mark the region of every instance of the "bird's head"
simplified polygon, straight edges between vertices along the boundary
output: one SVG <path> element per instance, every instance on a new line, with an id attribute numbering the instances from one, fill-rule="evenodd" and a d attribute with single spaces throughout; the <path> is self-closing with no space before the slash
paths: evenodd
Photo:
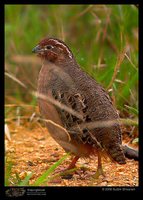
<path id="1" fill-rule="evenodd" d="M 61 40 L 53 38 L 46 38 L 42 40 L 41 40 L 35 48 L 33 48 L 32 52 L 35 53 L 37 53 L 38 56 L 51 62 L 53 62 L 62 61 L 66 59 L 66 61 L 69 61 L 70 58 L 70 61 L 73 57 L 73 55 L 71 51 L 65 43 Z"/>

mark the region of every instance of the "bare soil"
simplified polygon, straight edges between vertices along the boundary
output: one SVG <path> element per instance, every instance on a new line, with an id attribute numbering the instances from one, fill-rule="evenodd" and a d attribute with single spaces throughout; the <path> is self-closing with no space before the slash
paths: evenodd
<path id="1" fill-rule="evenodd" d="M 14 177 L 16 172 L 22 181 L 30 172 L 33 172 L 33 175 L 30 180 L 30 184 L 34 183 L 37 178 L 62 157 L 66 154 L 63 149 L 55 142 L 49 134 L 46 128 L 44 128 L 39 125 L 33 128 L 32 126 L 15 126 L 15 124 L 12 124 L 9 126 L 11 134 L 11 141 L 5 139 L 6 151 L 6 155 L 8 159 L 12 160 L 13 165 L 12 170 L 12 174 Z M 105 177 L 101 175 L 98 179 L 91 178 L 97 169 L 97 157 L 93 158 L 84 159 L 80 158 L 77 162 L 77 170 L 73 173 L 72 177 L 66 178 L 61 177 L 57 177 L 49 182 L 45 183 L 45 186 L 138 186 L 139 182 L 138 177 L 138 161 L 131 160 L 127 159 L 127 163 L 125 165 L 121 165 L 112 162 L 108 159 L 102 161 L 104 171 L 106 176 Z M 58 168 L 65 168 L 69 165 L 71 161 L 70 155 Z M 122 142 L 128 142 L 126 137 L 126 141 Z"/>

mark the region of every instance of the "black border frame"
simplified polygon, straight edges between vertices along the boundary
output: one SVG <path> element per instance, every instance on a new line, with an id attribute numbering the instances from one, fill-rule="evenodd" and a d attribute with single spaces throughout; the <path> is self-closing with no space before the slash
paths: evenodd
<path id="1" fill-rule="evenodd" d="M 143 133 L 141 133 L 142 129 L 142 124 L 143 115 L 141 111 L 141 106 L 142 102 L 141 98 L 141 94 L 139 92 L 139 109 L 140 107 L 139 116 L 139 139 L 140 137 L 139 144 L 139 186 L 137 187 L 96 187 L 55 187 L 48 186 L 46 187 L 18 187 L 14 186 L 10 187 L 4 186 L 4 133 L 4 126 L 3 126 L 2 127 L 0 136 L 2 137 L 0 141 L 3 148 L 1 151 L 1 163 L 3 163 L 3 166 L 1 166 L 1 176 L 0 176 L 2 192 L 5 197 L 5 191 L 11 188 L 22 188 L 26 191 L 31 188 L 31 189 L 42 188 L 46 192 L 46 196 L 41 196 L 40 198 L 46 197 L 48 200 L 48 196 L 52 195 L 52 199 L 53 198 L 58 195 L 60 196 L 61 192 L 64 196 L 69 197 L 66 195 L 73 194 L 70 198 L 74 197 L 80 193 L 83 195 L 86 193 L 90 193 L 90 197 L 93 194 L 97 194 L 97 192 L 134 192 L 141 191 L 143 188 L 142 180 L 143 176 L 142 163 L 141 161 L 143 160 L 142 148 Z M 1 91 L 3 95 L 4 93 L 4 52 L 5 48 L 4 43 L 5 39 L 4 34 L 5 34 L 4 27 L 4 18 L 5 20 L 4 13 L 4 6 L 6 5 L 15 4 L 19 4 L 18 0 L 13 2 L 6 0 L 7 1 L 1 3 L 0 6 L 0 19 L 1 27 L 0 31 L 1 35 L 0 40 L 1 38 L 1 43 L 0 43 L 3 47 L 3 52 L 2 50 L 0 51 L 1 55 L 0 59 L 1 65 L 0 69 L 1 71 L 0 76 L 1 74 L 0 82 L 1 80 Z M 138 5 L 139 13 L 139 19 L 143 19 L 141 8 L 139 1 L 132 1 L 134 0 L 126 1 L 121 1 L 117 0 L 116 3 L 114 3 L 110 1 L 107 2 L 103 0 L 99 1 L 95 1 L 91 0 L 93 1 L 81 1 L 83 2 L 68 1 L 68 3 L 73 4 L 87 4 L 85 3 L 92 4 L 104 4 L 133 4 Z M 60 1 L 60 3 L 51 1 L 45 2 L 40 0 L 40 4 L 61 4 L 67 4 L 66 2 Z M 1 95 L 1 107 L 2 105 L 1 111 L 3 111 L 3 118 L 1 117 L 3 121 L 2 125 L 4 125 L 4 96 Z M 139 75 L 143 74 L 142 69 L 143 68 L 141 64 L 141 54 L 139 54 Z M 31 1 L 20 1 L 21 4 L 39 4 L 30 0 Z M 27 196 L 25 195 L 20 198 L 28 199 L 33 197 L 35 199 L 40 197 L 38 196 Z M 140 37 L 142 31 L 141 26 L 141 20 L 139 20 L 139 35 Z M 141 42 L 141 38 L 139 37 L 139 48 L 140 52 L 142 48 Z M 142 84 L 140 80 L 139 82 L 139 89 L 142 88 L 141 84 Z"/>

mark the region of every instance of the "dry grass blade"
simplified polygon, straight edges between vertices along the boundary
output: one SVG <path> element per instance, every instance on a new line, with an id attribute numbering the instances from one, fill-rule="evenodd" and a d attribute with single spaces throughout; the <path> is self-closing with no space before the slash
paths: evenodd
<path id="1" fill-rule="evenodd" d="M 113 83 L 116 78 L 119 68 L 120 68 L 121 64 L 123 61 L 125 57 L 125 55 L 129 48 L 129 47 L 128 43 L 123 50 L 119 55 L 117 59 L 117 62 L 115 66 L 113 75 L 111 80 L 107 88 L 108 89 L 110 89 L 112 87 Z"/>
<path id="2" fill-rule="evenodd" d="M 17 120 L 17 117 L 10 117 L 12 118 L 7 118 L 6 117 L 5 122 L 7 122 L 7 123 L 12 121 L 13 120 Z M 29 119 L 30 121 L 30 116 L 22 116 L 20 117 L 22 121 L 22 119 Z"/>
<path id="3" fill-rule="evenodd" d="M 104 27 L 102 36 L 101 41 L 101 47 L 103 45 L 105 40 L 107 37 L 107 30 L 110 23 L 110 16 L 111 12 L 109 10 L 107 16 L 106 20 L 105 27 Z M 100 55 L 98 61 L 98 68 L 101 64 L 101 62 L 103 58 L 103 48 L 101 48 L 100 53 Z"/>
<path id="4" fill-rule="evenodd" d="M 13 56 L 12 56 L 11 60 L 19 64 L 25 64 L 29 63 L 32 64 L 36 64 L 37 65 L 41 63 L 39 59 L 32 56 L 17 55 Z"/>
<path id="5" fill-rule="evenodd" d="M 7 124 L 5 124 L 5 134 L 8 140 L 11 141 L 11 138 L 10 131 Z"/>
<path id="6" fill-rule="evenodd" d="M 72 18 L 72 21 L 74 21 L 81 17 L 85 14 L 92 9 L 93 9 L 94 5 L 89 5 L 89 6 L 77 15 Z"/>
<path id="7" fill-rule="evenodd" d="M 106 35 L 106 40 L 111 49 L 117 54 L 118 54 L 118 49 L 116 45 L 112 42 L 112 40 L 109 35 Z"/>
<path id="8" fill-rule="evenodd" d="M 103 30 L 102 42 L 101 40 L 102 44 L 107 36 L 107 29 L 110 22 L 110 13 L 112 12 L 108 12 L 108 13 L 105 26 Z"/>
<path id="9" fill-rule="evenodd" d="M 117 119 L 119 120 L 115 119 L 117 120 L 113 120 L 97 121 L 93 122 L 83 123 L 77 126 L 74 126 L 73 129 L 76 129 L 80 127 L 81 129 L 88 128 L 89 130 L 97 128 L 110 127 L 116 124 L 132 125 L 133 125 L 137 126 L 138 124 L 138 120 L 124 119 Z"/>
<path id="10" fill-rule="evenodd" d="M 6 77 L 7 76 L 16 82 L 20 85 L 25 88 L 27 88 L 27 86 L 18 79 L 13 75 L 9 73 L 5 72 Z"/>
<path id="11" fill-rule="evenodd" d="M 70 108 L 67 106 L 61 103 L 53 98 L 49 97 L 51 96 L 46 96 L 42 94 L 40 94 L 37 92 L 33 91 L 32 93 L 34 96 L 38 96 L 36 97 L 43 99 L 41 100 L 46 100 L 51 103 L 60 108 L 61 109 L 63 109 L 73 115 L 79 118 L 79 119 L 83 119 L 83 116 L 77 112 L 75 111 L 71 108 Z"/>
<path id="12" fill-rule="evenodd" d="M 77 112 L 65 105 L 61 103 L 53 98 L 52 99 L 49 95 L 48 97 L 42 94 L 40 94 L 34 91 L 28 91 L 29 93 L 35 96 L 44 100 L 46 100 L 51 103 L 60 108 L 63 109 L 68 112 L 80 119 L 83 119 L 83 116 Z M 25 88 L 26 88 L 28 87 L 24 84 L 18 79 L 14 76 L 6 72 L 5 71 L 5 75 L 12 79 L 12 80 L 16 82 L 20 85 Z"/>
<path id="13" fill-rule="evenodd" d="M 121 123 L 128 125 L 138 125 L 138 121 L 136 121 L 128 119 L 121 119 L 119 120 L 115 120 L 101 121 L 88 123 L 84 123 L 80 125 L 80 128 L 89 128 L 89 129 L 101 127 L 106 127 L 114 125 L 114 123 Z M 49 96 L 48 97 L 42 94 L 40 94 L 34 91 L 30 91 L 31 94 L 40 98 L 44 100 L 46 100 L 52 104 L 53 104 L 61 109 L 63 109 L 73 115 L 77 117 L 78 118 L 83 120 L 83 116 L 77 112 L 65 105 L 54 99 Z M 108 87 L 111 85 L 116 77 L 117 72 L 120 65 L 124 58 L 125 54 L 127 51 L 129 47 L 127 44 L 123 51 L 120 55 L 117 62 L 112 79 Z M 15 81 L 22 86 L 22 87 L 27 88 L 20 80 L 6 72 L 5 74 L 13 80 Z M 47 121 L 50 123 L 54 123 L 55 122 Z M 22 117 L 20 118 L 24 118 L 26 117 Z M 5 120 L 8 121 L 8 120 L 9 119 Z"/>
<path id="14" fill-rule="evenodd" d="M 134 64 L 126 53 L 125 54 L 126 57 L 134 68 L 136 71 L 137 69 L 137 68 Z"/>
<path id="15" fill-rule="evenodd" d="M 38 106 L 26 104 L 7 104 L 3 106 L 10 108 L 9 107 L 11 108 L 12 107 L 19 107 L 17 106 L 22 107 L 33 107 L 31 108 L 35 107 L 39 107 Z"/>

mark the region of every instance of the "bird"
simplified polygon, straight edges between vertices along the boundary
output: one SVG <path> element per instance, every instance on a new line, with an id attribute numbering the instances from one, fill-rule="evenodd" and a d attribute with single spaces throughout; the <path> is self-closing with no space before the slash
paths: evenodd
<path id="1" fill-rule="evenodd" d="M 128 157 L 130 153 L 129 147 L 122 145 L 122 135 L 119 120 L 119 115 L 111 100 L 111 99 L 106 90 L 92 77 L 80 67 L 76 60 L 74 55 L 65 42 L 59 39 L 50 37 L 43 38 L 33 49 L 32 52 L 37 54 L 42 60 L 42 67 L 39 73 L 38 82 L 38 101 L 40 112 L 45 120 L 45 124 L 50 134 L 57 143 L 67 152 L 71 153 L 74 157 L 67 169 L 71 169 L 74 168 L 76 163 L 79 158 L 83 158 L 92 157 L 92 155 L 97 156 L 98 162 L 97 170 L 93 177 L 97 178 L 101 175 L 105 175 L 102 166 L 102 157 L 109 157 L 114 162 L 121 164 L 126 164 L 125 151 Z"/>

